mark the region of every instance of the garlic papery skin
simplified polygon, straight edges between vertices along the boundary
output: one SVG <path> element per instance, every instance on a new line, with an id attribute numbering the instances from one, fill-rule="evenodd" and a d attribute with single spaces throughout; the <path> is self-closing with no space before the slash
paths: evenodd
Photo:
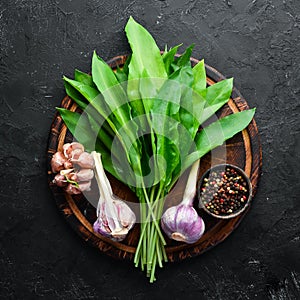
<path id="1" fill-rule="evenodd" d="M 179 205 L 168 208 L 163 215 L 161 219 L 161 227 L 168 237 L 177 241 L 184 242 L 190 244 L 194 243 L 200 239 L 203 234 L 205 230 L 205 225 L 203 219 L 201 218 L 193 207 L 193 202 L 196 192 L 196 185 L 197 177 L 199 166 L 199 160 L 193 164 L 191 169 L 182 201 Z"/>
<path id="2" fill-rule="evenodd" d="M 129 231 L 134 225 L 136 221 L 136 217 L 134 213 L 127 204 L 115 195 L 113 193 L 108 179 L 105 174 L 101 160 L 100 154 L 93 151 L 92 154 L 95 164 L 95 176 L 99 189 L 100 197 L 98 202 L 97 211 L 97 219 L 93 226 L 94 231 L 111 239 L 116 241 L 120 241 L 124 240 Z"/>

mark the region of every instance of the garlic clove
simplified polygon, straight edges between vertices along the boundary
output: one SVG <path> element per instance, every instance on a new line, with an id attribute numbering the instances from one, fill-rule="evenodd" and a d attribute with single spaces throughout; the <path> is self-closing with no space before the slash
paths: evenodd
<path id="1" fill-rule="evenodd" d="M 66 158 L 67 156 L 68 158 L 68 154 L 71 143 L 67 143 L 63 145 L 63 152 Z"/>
<path id="2" fill-rule="evenodd" d="M 70 158 L 73 159 L 78 159 L 81 154 L 83 153 L 82 149 L 74 149 L 71 153 Z"/>
<path id="3" fill-rule="evenodd" d="M 64 162 L 64 169 L 72 169 L 73 167 L 72 161 L 71 163 L 69 160 L 68 160 Z"/>
<path id="4" fill-rule="evenodd" d="M 79 155 L 84 152 L 84 146 L 81 144 L 77 142 L 72 142 L 74 143 L 67 143 L 63 145 L 63 152 L 66 158 L 71 158 L 78 159 Z"/>
<path id="5" fill-rule="evenodd" d="M 75 180 L 79 182 L 83 181 L 87 181 L 91 180 L 94 176 L 94 173 L 92 169 L 81 169 L 80 171 L 76 173 L 76 177 L 78 178 Z"/>
<path id="6" fill-rule="evenodd" d="M 81 192 L 81 190 L 75 186 L 69 183 L 65 188 L 65 192 L 68 192 L 66 193 L 73 195 L 82 193 Z"/>
<path id="7" fill-rule="evenodd" d="M 70 173 L 66 175 L 69 180 L 73 181 L 78 182 L 77 176 L 76 173 L 72 172 L 73 173 Z"/>
<path id="8" fill-rule="evenodd" d="M 62 152 L 56 152 L 53 156 L 51 160 L 51 168 L 53 173 L 56 173 L 63 169 L 64 169 L 64 164 L 67 160 L 65 156 L 64 156 Z"/>
<path id="9" fill-rule="evenodd" d="M 114 204 L 116 205 L 118 213 L 118 216 L 122 226 L 127 228 L 128 231 L 132 228 L 136 221 L 136 217 L 134 213 L 126 203 L 120 200 L 114 200 Z"/>
<path id="10" fill-rule="evenodd" d="M 87 182 L 83 182 L 78 184 L 79 186 L 80 191 L 90 191 L 91 189 L 91 181 L 85 181 Z"/>
<path id="11" fill-rule="evenodd" d="M 54 177 L 53 182 L 53 183 L 60 187 L 63 187 L 67 185 L 68 183 L 64 176 L 60 174 L 58 174 Z"/>
<path id="12" fill-rule="evenodd" d="M 87 153 L 88 152 L 83 152 L 78 158 L 78 159 L 71 158 L 71 161 L 76 164 L 83 168 L 89 169 L 93 169 L 94 167 L 94 160 L 91 154 Z"/>

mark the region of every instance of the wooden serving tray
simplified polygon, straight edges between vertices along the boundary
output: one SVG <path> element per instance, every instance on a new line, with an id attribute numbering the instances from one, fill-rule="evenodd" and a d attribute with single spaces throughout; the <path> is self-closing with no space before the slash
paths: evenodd
<path id="1" fill-rule="evenodd" d="M 54 176 L 51 171 L 50 162 L 53 154 L 57 151 L 61 150 L 63 144 L 72 141 L 72 136 L 66 127 L 59 114 L 56 112 L 51 128 L 48 144 L 48 174 L 49 184 L 54 196 L 57 206 L 73 229 L 87 242 L 101 251 L 115 258 L 132 260 L 134 255 L 139 238 L 140 230 L 139 224 L 136 224 L 123 242 L 115 242 L 94 232 L 92 226 L 96 218 L 95 209 L 86 199 L 83 195 L 79 195 L 71 196 L 63 193 L 62 190 L 53 184 L 52 180 Z M 261 171 L 262 159 L 261 146 L 257 126 L 253 119 L 247 128 L 226 142 L 226 146 L 220 147 L 202 158 L 199 175 L 199 179 L 204 172 L 214 164 L 225 163 L 233 164 L 243 169 L 250 178 L 253 188 L 253 196 L 255 195 Z M 249 208 L 240 215 L 232 219 L 225 220 L 213 218 L 197 208 L 197 199 L 195 199 L 195 207 L 203 218 L 206 225 L 206 229 L 204 234 L 199 241 L 193 244 L 187 244 L 171 240 L 166 237 L 167 243 L 166 250 L 169 261 L 176 261 L 201 254 L 206 251 L 215 246 L 226 238 L 239 224 Z M 217 113 L 218 117 L 222 117 L 232 113 L 244 110 L 249 108 L 246 101 L 237 89 L 233 88 L 231 98 L 227 104 Z M 135 195 L 125 185 L 114 178 L 108 175 L 112 185 L 115 194 L 125 200 L 134 202 L 138 201 Z M 186 180 L 182 178 L 166 199 L 166 207 L 181 202 Z M 211 85 L 226 78 L 211 67 L 206 65 L 207 79 L 207 84 Z M 113 69 L 124 64 L 127 55 L 114 57 L 108 63 Z M 61 107 L 75 111 L 77 108 L 76 104 L 67 96 L 61 101 Z M 195 59 L 191 59 L 192 64 L 194 65 L 199 61 Z"/>

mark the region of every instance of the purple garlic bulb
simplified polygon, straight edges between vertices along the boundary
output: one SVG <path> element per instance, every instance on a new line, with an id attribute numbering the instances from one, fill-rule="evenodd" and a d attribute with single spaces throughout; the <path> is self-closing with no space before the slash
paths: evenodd
<path id="1" fill-rule="evenodd" d="M 193 202 L 196 192 L 196 185 L 197 177 L 199 166 L 199 160 L 193 164 L 190 172 L 186 187 L 184 193 L 182 202 L 179 205 L 168 208 L 163 215 L 161 219 L 161 227 L 168 237 L 172 239 L 190 244 L 194 243 L 200 239 L 203 234 L 205 230 L 205 225 L 203 219 L 198 215 L 196 211 L 193 207 Z"/>
<path id="2" fill-rule="evenodd" d="M 127 204 L 115 195 L 114 195 L 109 181 L 104 171 L 102 163 L 100 154 L 93 151 L 92 153 L 92 157 L 95 163 L 95 177 L 97 181 L 99 189 L 100 197 L 98 202 L 97 211 L 97 219 L 93 226 L 94 231 L 111 239 L 116 241 L 120 241 L 124 240 L 129 231 L 134 225 L 136 221 L 136 217 L 134 213 Z"/>
<path id="3" fill-rule="evenodd" d="M 168 237 L 177 241 L 181 241 L 190 244 L 194 243 L 200 239 L 203 234 L 205 230 L 205 225 L 203 219 L 199 216 L 194 208 L 190 206 L 183 204 L 179 204 L 181 205 L 171 207 L 167 209 L 163 216 L 161 220 L 161 226 L 164 231 Z"/>
<path id="4" fill-rule="evenodd" d="M 97 215 L 98 217 L 93 226 L 94 231 L 111 239 L 115 241 L 120 241 L 124 240 L 127 235 L 129 231 L 134 225 L 136 221 L 135 215 L 126 203 L 115 198 L 111 204 L 107 204 L 107 202 L 100 200 L 98 204 Z"/>

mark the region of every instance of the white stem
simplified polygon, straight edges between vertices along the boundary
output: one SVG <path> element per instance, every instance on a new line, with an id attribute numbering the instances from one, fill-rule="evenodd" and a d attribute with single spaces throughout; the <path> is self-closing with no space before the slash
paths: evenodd
<path id="1" fill-rule="evenodd" d="M 100 196 L 105 204 L 106 211 L 108 215 L 113 221 L 115 226 L 113 226 L 115 231 L 121 230 L 123 228 L 122 227 L 119 220 L 118 221 L 118 217 L 115 205 L 113 205 L 113 193 L 108 179 L 104 171 L 104 169 L 102 163 L 100 154 L 94 151 L 91 153 L 94 159 L 95 165 L 95 177 L 97 181 L 99 190 Z"/>
<path id="2" fill-rule="evenodd" d="M 112 194 L 112 190 L 108 180 L 104 171 L 102 163 L 100 154 L 94 151 L 90 154 L 92 154 L 95 164 L 95 172 L 97 176 L 95 176 L 97 181 L 100 194 L 100 196 L 106 198 L 109 193 L 110 197 Z"/>
<path id="3" fill-rule="evenodd" d="M 195 161 L 192 166 L 190 172 L 187 182 L 183 197 L 181 204 L 192 206 L 194 197 L 195 197 L 196 192 L 196 188 L 197 178 L 200 162 L 200 158 L 199 160 Z"/>

